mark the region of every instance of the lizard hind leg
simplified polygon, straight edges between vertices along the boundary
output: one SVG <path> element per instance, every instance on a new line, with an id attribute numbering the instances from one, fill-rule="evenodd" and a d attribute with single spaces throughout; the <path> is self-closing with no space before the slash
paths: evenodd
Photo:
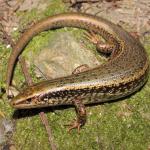
<path id="1" fill-rule="evenodd" d="M 110 54 L 114 51 L 115 47 L 115 45 L 108 43 L 103 42 L 98 36 L 98 35 L 91 31 L 92 32 L 85 32 L 84 35 L 85 33 L 85 38 L 91 42 L 95 45 L 96 45 L 97 52 L 98 51 L 101 53 L 106 54 Z"/>

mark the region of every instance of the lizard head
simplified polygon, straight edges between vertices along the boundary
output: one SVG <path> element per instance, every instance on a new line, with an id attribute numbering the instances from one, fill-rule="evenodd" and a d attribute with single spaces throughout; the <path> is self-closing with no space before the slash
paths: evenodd
<path id="1" fill-rule="evenodd" d="M 41 92 L 40 90 L 35 92 L 34 87 L 30 87 L 26 89 L 25 89 L 11 100 L 10 104 L 13 108 L 18 109 L 27 109 L 32 108 L 45 107 L 47 106 L 45 102 L 42 100 L 41 99 Z"/>
<path id="2" fill-rule="evenodd" d="M 25 89 L 11 100 L 10 104 L 13 108 L 18 109 L 22 109 L 39 108 L 51 106 L 58 105 L 61 103 L 59 97 L 60 95 L 61 97 L 60 93 L 55 92 L 60 90 L 59 86 L 58 88 L 53 88 L 51 87 L 50 89 L 45 86 L 38 86 L 44 83 L 40 83 L 40 84 L 34 86 L 34 85 Z M 44 91 L 46 92 L 43 92 Z"/>

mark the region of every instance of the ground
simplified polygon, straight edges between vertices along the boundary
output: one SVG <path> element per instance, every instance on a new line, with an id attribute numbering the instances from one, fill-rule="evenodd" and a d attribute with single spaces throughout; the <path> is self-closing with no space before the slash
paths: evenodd
<path id="1" fill-rule="evenodd" d="M 52 131 L 53 142 L 59 150 L 71 149 L 72 150 L 82 150 L 86 149 L 90 150 L 109 149 L 141 150 L 150 149 L 150 108 L 149 110 L 150 102 L 150 78 L 143 88 L 134 94 L 120 101 L 87 107 L 87 111 L 88 117 L 86 125 L 81 130 L 79 135 L 74 129 L 71 133 L 68 133 L 66 128 L 64 125 L 71 121 L 75 116 L 75 112 L 73 107 L 60 107 L 43 109 L 16 111 L 10 106 L 5 93 L 5 78 L 7 62 L 11 49 L 7 43 L 2 43 L 3 39 L 0 44 L 0 85 L 1 89 L 0 94 L 0 141 L 1 149 L 3 149 L 10 145 L 11 145 L 10 149 L 29 150 L 31 149 L 44 150 L 50 149 L 50 146 L 47 133 L 41 121 L 39 114 L 41 112 L 45 112 L 47 116 L 50 127 Z M 12 36 L 15 41 L 19 38 L 20 32 L 28 26 L 30 26 L 31 21 L 36 21 L 42 18 L 58 13 L 69 11 L 68 9 L 61 0 L 54 0 L 48 1 L 44 0 L 32 1 L 28 2 L 25 0 L 20 7 L 12 16 L 13 17 L 7 16 L 10 20 L 6 22 L 1 22 L 8 33 Z M 34 82 L 39 82 L 36 76 L 38 76 L 34 70 L 34 66 L 31 60 L 32 56 L 36 56 L 45 50 L 45 45 L 51 48 L 53 48 L 58 44 L 53 42 L 60 33 L 65 37 L 67 32 L 69 35 L 74 42 L 79 43 L 85 39 L 80 35 L 83 35 L 83 31 L 66 28 L 59 31 L 53 31 L 45 32 L 34 38 L 27 47 L 24 54 L 30 66 L 30 72 L 33 78 Z M 144 23 L 142 20 L 139 24 L 136 20 L 132 22 L 129 19 L 127 22 L 122 24 L 126 30 L 135 32 L 137 33 L 150 58 L 150 35 L 149 20 L 147 16 Z M 15 74 L 14 82 L 17 87 L 22 87 L 24 82 L 24 78 L 21 72 L 20 66 L 18 64 Z M 122 3 L 120 1 L 116 3 L 122 7 L 129 1 L 125 0 Z M 112 8 L 111 3 L 104 2 L 104 4 L 99 4 L 99 10 L 101 5 L 106 5 Z M 2 16 L 6 17 L 5 11 L 0 8 Z M 95 50 L 92 45 L 88 44 L 87 49 L 91 49 Z M 96 62 L 102 60 L 96 57 L 93 61 L 96 65 Z M 149 2 L 145 0 L 143 3 L 147 3 L 147 7 L 149 8 Z M 83 10 L 86 8 L 88 4 L 83 4 Z M 14 0 L 11 4 L 12 6 L 17 2 Z M 118 11 L 113 7 L 115 15 Z M 130 18 L 134 16 L 131 10 Z M 136 14 L 139 21 L 140 19 L 140 15 Z M 63 46 L 59 43 L 57 48 Z M 93 55 L 97 55 L 95 51 L 91 58 L 93 59 Z M 116 17 L 114 17 L 114 22 L 116 21 Z M 121 21 L 116 23 L 124 22 L 119 18 Z M 41 67 L 42 71 L 46 70 Z M 92 4 L 94 8 L 96 4 Z M 91 12 L 93 9 L 91 4 L 91 6 Z M 131 22 L 131 26 L 127 24 Z M 10 24 L 12 28 L 8 27 Z M 113 22 L 113 18 L 110 18 Z M 105 16 L 109 15 L 109 13 Z"/>

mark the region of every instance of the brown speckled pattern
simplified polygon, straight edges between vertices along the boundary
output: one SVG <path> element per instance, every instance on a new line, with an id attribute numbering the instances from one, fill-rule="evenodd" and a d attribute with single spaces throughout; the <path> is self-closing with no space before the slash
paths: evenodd
<path id="1" fill-rule="evenodd" d="M 120 27 L 104 19 L 96 17 L 89 15 L 73 13 L 66 14 L 62 14 L 50 17 L 36 24 L 23 34 L 17 43 L 10 57 L 8 65 L 7 78 L 7 86 L 9 86 L 11 80 L 13 67 L 19 55 L 31 39 L 40 32 L 45 30 L 63 27 L 76 27 L 85 29 L 89 31 L 93 31 L 99 34 L 110 44 L 115 46 L 115 50 L 111 56 L 108 62 L 96 68 L 78 74 L 72 75 L 62 78 L 55 79 L 50 81 L 45 81 L 37 84 L 27 89 L 22 93 L 15 97 L 11 103 L 15 108 L 47 107 L 48 105 L 52 105 L 72 104 L 72 100 L 78 97 L 82 98 L 84 103 L 93 103 L 102 102 L 106 101 L 113 100 L 126 96 L 134 92 L 140 88 L 146 81 L 148 77 L 148 72 L 149 68 L 148 59 L 144 49 L 142 45 L 135 39 L 124 30 Z"/>

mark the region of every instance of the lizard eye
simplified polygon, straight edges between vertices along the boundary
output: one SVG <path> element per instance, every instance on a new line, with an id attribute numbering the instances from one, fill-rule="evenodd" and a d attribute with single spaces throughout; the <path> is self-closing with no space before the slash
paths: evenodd
<path id="1" fill-rule="evenodd" d="M 28 104 L 31 103 L 31 98 L 30 98 L 26 100 L 27 105 Z"/>

